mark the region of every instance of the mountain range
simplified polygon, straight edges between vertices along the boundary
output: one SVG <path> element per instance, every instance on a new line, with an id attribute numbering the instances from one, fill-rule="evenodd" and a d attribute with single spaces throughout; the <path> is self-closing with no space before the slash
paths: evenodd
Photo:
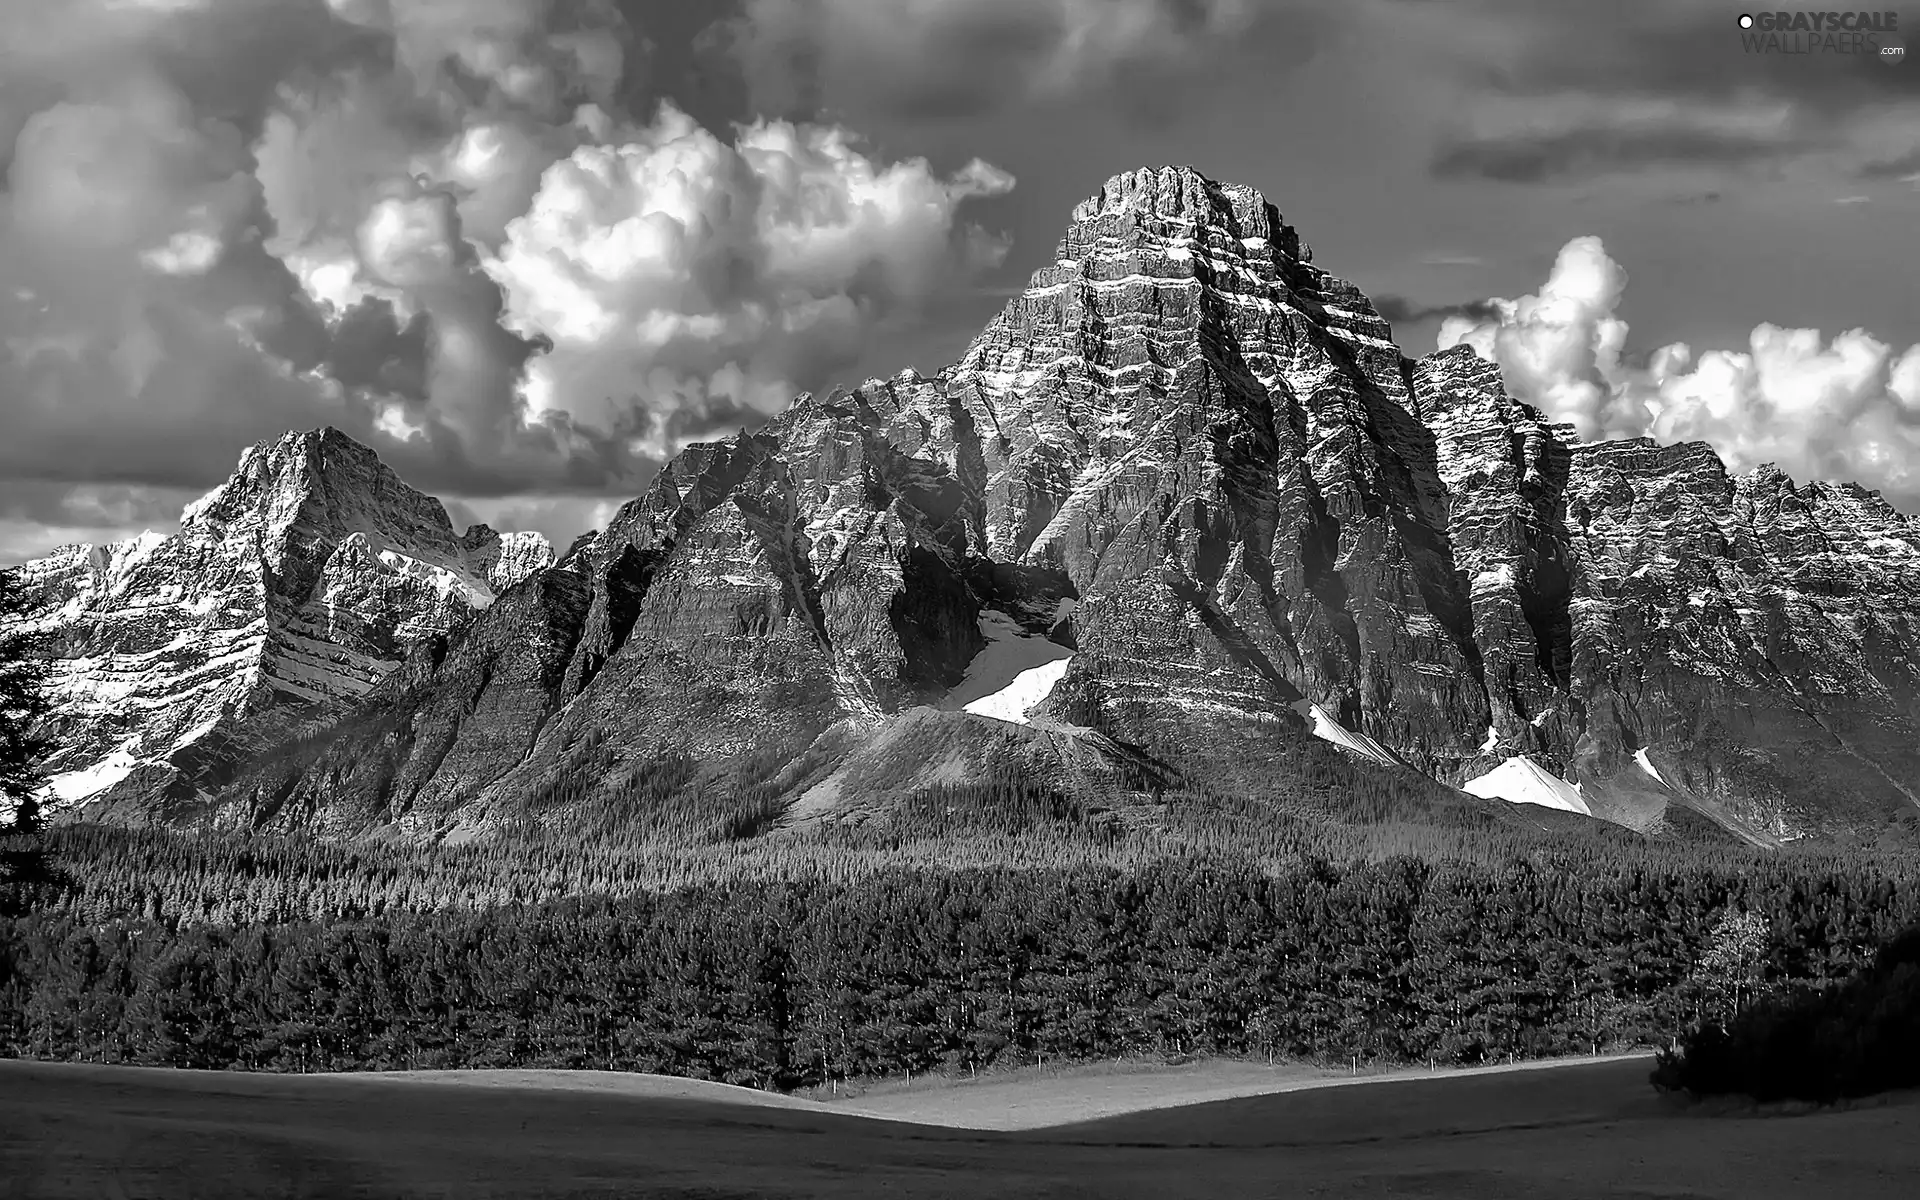
<path id="1" fill-rule="evenodd" d="M 1464 346 L 1411 360 L 1366 295 L 1327 271 L 1261 192 L 1168 166 L 1119 174 L 1075 209 L 1054 257 L 948 368 L 800 398 L 763 428 L 683 450 L 607 524 L 557 557 L 538 535 L 453 530 L 445 511 L 337 430 L 300 433 L 246 450 L 232 479 L 186 510 L 178 534 L 58 551 L 24 570 L 56 659 L 54 793 L 73 815 L 119 823 L 308 829 L 331 837 L 480 838 L 517 820 L 563 823 L 718 787 L 754 797 L 760 830 L 883 817 L 890 797 L 995 778 L 1027 778 L 1125 810 L 1180 782 L 1284 796 L 1286 750 L 1307 742 L 1369 771 L 1405 774 L 1491 802 L 1548 806 L 1655 835 L 1702 829 L 1750 842 L 1910 840 L 1920 821 L 1920 525 L 1869 490 L 1790 480 L 1771 466 L 1736 475 L 1704 443 L 1586 442 L 1504 391 L 1498 368 Z"/>

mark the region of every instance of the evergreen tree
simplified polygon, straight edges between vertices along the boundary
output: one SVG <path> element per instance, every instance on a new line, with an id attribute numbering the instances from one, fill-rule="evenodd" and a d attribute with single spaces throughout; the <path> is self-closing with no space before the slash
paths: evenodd
<path id="1" fill-rule="evenodd" d="M 37 637 L 18 628 L 26 609 L 26 596 L 18 570 L 0 571 L 0 808 L 11 809 L 10 821 L 0 827 L 0 915 L 25 907 L 30 891 L 48 879 L 46 852 L 40 837 L 41 814 L 37 794 L 45 783 L 38 766 L 49 746 L 39 727 L 50 708 L 43 690 L 45 663 Z"/>

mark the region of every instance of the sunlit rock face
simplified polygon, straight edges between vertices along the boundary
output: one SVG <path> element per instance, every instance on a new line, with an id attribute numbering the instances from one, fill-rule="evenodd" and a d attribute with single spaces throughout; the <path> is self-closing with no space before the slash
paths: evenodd
<path id="1" fill-rule="evenodd" d="M 371 450 L 328 428 L 248 448 L 228 481 L 186 509 L 176 535 L 149 534 L 109 546 L 69 546 L 22 568 L 35 604 L 29 623 L 50 635 L 59 754 L 48 764 L 54 796 L 61 805 L 87 800 L 134 774 L 168 782 L 220 755 L 236 730 L 275 709 L 304 707 L 362 695 L 418 646 L 461 630 L 499 592 L 553 560 L 540 535 L 499 534 L 482 525 L 456 535 L 441 503 L 402 483 Z"/>
<path id="2" fill-rule="evenodd" d="M 1464 347 L 1408 360 L 1365 295 L 1326 271 L 1263 195 L 1177 167 L 1118 175 L 1076 209 L 1055 254 L 950 368 L 802 398 L 762 429 L 683 451 L 603 529 L 460 631 L 499 584 L 483 561 L 524 574 L 544 552 L 486 558 L 392 486 L 356 486 L 352 521 L 253 518 L 261 534 L 208 536 L 219 561 L 230 590 L 283 597 L 203 620 L 223 631 L 269 616 L 245 685 L 327 702 L 301 726 L 302 753 L 267 755 L 206 803 L 213 819 L 436 834 L 485 828 L 502 811 L 575 805 L 673 749 L 711 765 L 760 752 L 755 787 L 825 795 L 814 775 L 857 747 L 930 739 L 982 720 L 1072 773 L 1151 745 L 1167 764 L 1224 787 L 1263 780 L 1265 746 L 1315 736 L 1364 759 L 1491 795 L 1650 828 L 1679 805 L 1755 842 L 1833 833 L 1873 839 L 1913 821 L 1919 745 L 1920 535 L 1912 520 L 1855 487 L 1794 484 L 1770 468 L 1733 478 L 1707 446 L 1579 441 L 1504 391 L 1497 368 Z M 76 551 L 39 565 L 53 610 L 113 572 Z M 450 632 L 446 652 L 419 652 L 362 699 L 353 698 L 426 638 Z M 293 500 L 240 504 L 245 512 L 307 511 Z"/>

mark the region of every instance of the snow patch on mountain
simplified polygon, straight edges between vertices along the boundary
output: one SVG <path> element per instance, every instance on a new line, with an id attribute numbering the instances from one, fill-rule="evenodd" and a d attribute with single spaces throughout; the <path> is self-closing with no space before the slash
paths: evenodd
<path id="1" fill-rule="evenodd" d="M 947 696 L 947 704 L 972 714 L 1026 725 L 1028 712 L 1046 699 L 1065 672 L 1074 652 L 1046 638 L 1026 634 L 1014 618 L 997 610 L 984 610 L 976 623 L 987 644 L 970 662 L 964 678 Z"/>
<path id="2" fill-rule="evenodd" d="M 101 792 L 124 779 L 141 761 L 132 751 L 129 744 L 121 746 L 103 758 L 81 769 L 48 776 L 45 788 L 54 801 L 54 806 L 69 805 Z"/>
<path id="3" fill-rule="evenodd" d="M 1651 762 L 1644 747 L 1636 750 L 1634 756 L 1635 761 L 1645 773 L 1666 787 L 1666 782 Z"/>
<path id="4" fill-rule="evenodd" d="M 1579 787 L 1551 774 L 1524 755 L 1508 758 L 1491 771 L 1465 783 L 1462 788 L 1471 795 L 1521 804 L 1531 804 L 1591 816 L 1592 812 L 1581 794 Z"/>
<path id="5" fill-rule="evenodd" d="M 1320 706 L 1304 699 L 1293 703 L 1292 709 L 1312 722 L 1312 736 L 1373 760 L 1389 765 L 1402 765 L 1400 760 L 1383 746 L 1367 735 L 1349 730 L 1332 717 Z"/>

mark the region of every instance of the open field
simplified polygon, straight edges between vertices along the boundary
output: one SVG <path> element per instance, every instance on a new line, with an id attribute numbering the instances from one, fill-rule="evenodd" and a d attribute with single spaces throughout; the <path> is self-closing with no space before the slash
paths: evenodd
<path id="1" fill-rule="evenodd" d="M 1208 1093 L 1261 1086 L 1248 1063 L 1170 1069 L 1156 1101 L 1153 1071 L 1056 1076 L 878 1093 L 833 1105 L 657 1077 L 538 1071 L 295 1076 L 0 1062 L 0 1197 L 618 1197 L 725 1200 L 753 1197 L 1152 1197 L 1532 1197 L 1615 1197 L 1764 1200 L 1788 1197 L 1908 1198 L 1920 1167 L 1920 1096 L 1851 1110 L 1797 1115 L 1709 1115 L 1668 1105 L 1647 1086 L 1645 1058 L 1422 1077 L 1364 1077 L 1333 1088 L 1280 1068 L 1265 1084 L 1294 1090 L 1207 1100 Z M 945 1120 L 1010 1127 L 996 1132 L 923 1123 Z M 1049 1115 L 1069 1123 L 1019 1129 Z"/>
<path id="2" fill-rule="evenodd" d="M 1283 1092 L 1380 1082 L 1388 1079 L 1453 1078 L 1490 1073 L 1563 1068 L 1567 1061 L 1551 1060 L 1465 1069 L 1371 1068 L 1361 1073 L 1294 1063 L 1268 1065 L 1247 1061 L 1212 1059 L 1177 1065 L 1148 1061 L 1087 1064 L 1062 1068 L 1028 1067 L 971 1081 L 963 1077 L 911 1081 L 889 1080 L 855 1097 L 831 1103 L 830 1111 L 974 1130 L 1017 1131 L 1083 1123 L 1124 1115 Z M 1640 1053 L 1584 1062 L 1639 1061 L 1651 1068 L 1652 1054 Z"/>

